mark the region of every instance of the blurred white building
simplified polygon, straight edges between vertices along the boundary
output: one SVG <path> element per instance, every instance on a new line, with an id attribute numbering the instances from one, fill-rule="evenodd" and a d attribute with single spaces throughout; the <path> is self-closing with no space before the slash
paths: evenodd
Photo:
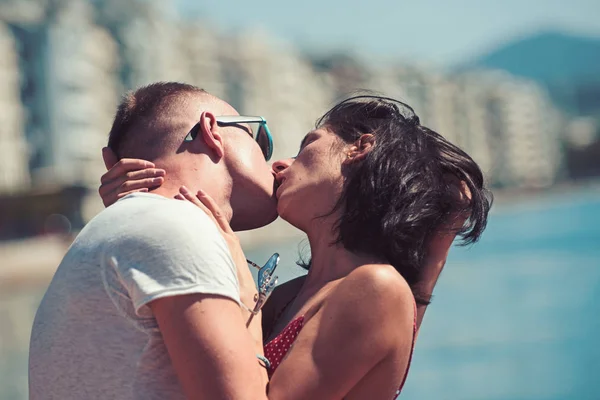
<path id="1" fill-rule="evenodd" d="M 368 74 L 369 76 L 365 88 L 376 93 L 402 101 L 410 105 L 407 98 L 407 91 L 403 81 L 395 66 L 387 66 L 371 65 Z"/>
<path id="2" fill-rule="evenodd" d="M 212 25 L 205 21 L 198 20 L 186 25 L 182 27 L 179 33 L 178 46 L 180 46 L 182 54 L 180 61 L 180 65 L 185 69 L 184 74 L 186 77 L 185 82 L 190 83 L 204 89 L 210 93 L 220 98 L 227 99 L 227 82 L 223 56 L 227 51 L 222 44 L 226 41 Z"/>
<path id="3" fill-rule="evenodd" d="M 407 70 L 401 72 L 406 87 L 405 91 L 410 105 L 414 107 L 423 124 L 436 131 L 468 153 L 479 165 L 490 183 L 501 186 L 540 187 L 551 185 L 560 177 L 563 164 L 560 139 L 561 119 L 559 112 L 552 106 L 546 93 L 535 83 L 515 78 L 507 74 L 487 71 L 477 71 L 449 76 L 433 72 Z"/>
<path id="4" fill-rule="evenodd" d="M 29 168 L 29 155 L 24 133 L 24 112 L 20 96 L 20 76 L 18 54 L 15 48 L 16 44 L 12 32 L 0 21 L 0 80 L 0 126 L 0 193 L 9 193 L 22 190 L 29 187 L 30 183 Z"/>
<path id="5" fill-rule="evenodd" d="M 494 175 L 496 182 L 504 186 L 531 187 L 544 187 L 553 184 L 561 174 L 563 164 L 560 134 L 562 127 L 561 116 L 551 103 L 547 95 L 538 85 L 528 81 L 505 76 L 496 86 L 490 97 L 489 107 L 491 127 L 495 137 L 494 144 Z"/>
<path id="6" fill-rule="evenodd" d="M 462 75 L 454 76 L 446 76 L 438 74 L 432 74 L 425 80 L 426 90 L 426 114 L 428 120 L 423 120 L 424 124 L 442 135 L 454 144 L 460 147 L 476 161 L 485 174 L 493 173 L 490 134 L 488 127 L 488 114 L 486 106 L 486 101 L 491 89 L 476 78 Z"/>
<path id="7" fill-rule="evenodd" d="M 487 106 L 487 100 L 489 96 L 489 88 L 476 76 L 466 75 L 457 78 L 457 83 L 461 106 L 457 111 L 458 123 L 456 127 L 458 140 L 456 144 L 468 153 L 478 164 L 487 178 L 492 179 L 495 155 L 494 157 L 493 140 L 490 128 L 489 112 Z"/>
<path id="8" fill-rule="evenodd" d="M 100 176 L 105 170 L 99 149 L 106 145 L 110 128 L 118 99 L 119 88 L 116 76 L 117 60 L 115 43 L 107 31 L 94 24 L 92 18 L 93 9 L 86 0 L 70 0 L 56 11 L 48 27 L 45 60 L 46 65 L 44 81 L 49 117 L 47 134 L 52 151 L 52 161 L 49 167 L 47 179 L 62 184 L 80 184 L 97 188 Z"/>
<path id="9" fill-rule="evenodd" d="M 115 2 L 115 7 L 122 7 L 121 11 L 123 14 L 116 32 L 116 38 L 119 44 L 124 71 L 125 88 L 132 89 L 158 81 L 189 81 L 191 77 L 189 73 L 188 62 L 182 43 L 182 30 L 180 22 L 176 19 L 173 2 L 169 0 L 149 0 L 147 1 L 133 1 Z M 131 7 L 129 3 L 134 3 L 135 7 Z"/>
<path id="10" fill-rule="evenodd" d="M 0 3 L 0 20 L 8 23 L 31 24 L 37 24 L 44 20 L 49 2 L 46 0 L 2 0 Z"/>
<path id="11" fill-rule="evenodd" d="M 42 5 L 41 19 L 29 20 L 14 12 L 16 18 L 10 22 L 10 27 L 16 39 L 21 77 L 19 84 L 20 98 L 25 111 L 24 122 L 18 131 L 22 139 L 27 138 L 30 151 L 28 155 L 31 178 L 34 186 L 53 187 L 80 185 L 97 188 L 99 176 L 105 171 L 99 149 L 105 145 L 118 98 L 119 86 L 116 70 L 118 61 L 115 43 L 108 32 L 94 23 L 94 9 L 87 0 L 65 0 L 60 2 L 37 2 Z M 33 2 L 22 2 L 26 11 Z"/>

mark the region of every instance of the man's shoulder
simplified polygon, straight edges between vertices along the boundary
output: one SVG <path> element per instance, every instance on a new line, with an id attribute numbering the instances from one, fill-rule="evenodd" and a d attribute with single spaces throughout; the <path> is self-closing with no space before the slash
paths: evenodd
<path id="1" fill-rule="evenodd" d="M 128 195 L 119 200 L 114 204 L 106 209 L 107 212 L 133 214 L 143 214 L 149 212 L 164 215 L 174 211 L 188 213 L 200 211 L 198 214 L 205 214 L 190 202 L 168 198 L 160 195 L 149 193 L 145 193 L 141 192 Z"/>
<path id="2" fill-rule="evenodd" d="M 79 234 L 74 244 L 78 249 L 82 245 L 86 248 L 108 245 L 129 246 L 151 248 L 158 246 L 162 248 L 175 245 L 179 248 L 186 243 L 190 246 L 197 247 L 200 242 L 220 245 L 223 240 L 215 224 L 206 213 L 191 203 L 180 200 L 169 199 L 156 195 L 149 195 L 144 196 L 128 196 L 120 200 L 97 215 L 89 222 Z"/>
<path id="3" fill-rule="evenodd" d="M 185 225 L 189 225 L 199 229 L 203 226 L 213 226 L 212 220 L 206 213 L 191 203 L 186 201 L 171 199 L 157 195 L 145 193 L 137 193 L 124 197 L 98 215 L 104 222 L 112 220 L 122 226 L 127 226 L 130 222 L 137 227 L 160 228 L 168 230 L 170 226 Z"/>

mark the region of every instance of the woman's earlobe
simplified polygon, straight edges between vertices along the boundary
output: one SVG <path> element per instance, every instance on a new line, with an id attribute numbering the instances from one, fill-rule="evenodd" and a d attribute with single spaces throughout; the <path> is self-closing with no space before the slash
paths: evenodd
<path id="1" fill-rule="evenodd" d="M 355 161 L 355 157 L 357 154 L 357 148 L 354 144 L 353 146 L 352 146 L 346 151 L 346 155 L 342 163 L 345 164 L 349 164 Z"/>
<path id="2" fill-rule="evenodd" d="M 349 163 L 359 161 L 364 159 L 367 155 L 373 148 L 376 142 L 374 135 L 370 134 L 364 134 L 351 146 L 346 155 L 345 163 Z"/>

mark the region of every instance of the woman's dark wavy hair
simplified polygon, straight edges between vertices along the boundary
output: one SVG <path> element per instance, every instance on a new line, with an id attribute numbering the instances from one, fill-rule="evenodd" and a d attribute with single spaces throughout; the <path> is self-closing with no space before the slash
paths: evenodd
<path id="1" fill-rule="evenodd" d="M 375 145 L 362 161 L 347 165 L 344 173 L 346 177 L 342 193 L 332 213 L 341 210 L 341 215 L 335 226 L 338 242 L 351 251 L 383 257 L 406 279 L 419 303 L 429 304 L 429 296 L 416 291 L 415 286 L 421 277 L 429 240 L 434 234 L 460 215 L 469 216 L 457 233 L 464 245 L 476 242 L 484 231 L 492 199 L 491 194 L 485 187 L 482 171 L 469 155 L 434 131 L 421 125 L 418 117 L 409 105 L 393 99 L 375 95 L 358 95 L 340 102 L 317 121 L 317 128 L 327 128 L 347 143 L 354 143 L 364 134 L 374 134 Z M 471 193 L 470 203 L 458 202 L 456 185 L 459 180 L 465 182 Z"/>

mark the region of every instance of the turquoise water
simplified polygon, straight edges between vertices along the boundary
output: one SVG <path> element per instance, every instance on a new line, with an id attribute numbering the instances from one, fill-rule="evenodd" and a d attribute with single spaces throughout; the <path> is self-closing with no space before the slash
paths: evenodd
<path id="1" fill-rule="evenodd" d="M 525 400 L 600 399 L 600 194 L 597 190 L 542 198 L 511 206 L 499 206 L 490 217 L 488 229 L 479 243 L 470 248 L 454 248 L 436 289 L 434 298 L 423 323 L 408 380 L 400 399 Z M 302 271 L 288 266 L 298 256 L 298 242 L 250 251 L 247 256 L 263 262 L 274 249 L 282 253 L 283 281 Z"/>

